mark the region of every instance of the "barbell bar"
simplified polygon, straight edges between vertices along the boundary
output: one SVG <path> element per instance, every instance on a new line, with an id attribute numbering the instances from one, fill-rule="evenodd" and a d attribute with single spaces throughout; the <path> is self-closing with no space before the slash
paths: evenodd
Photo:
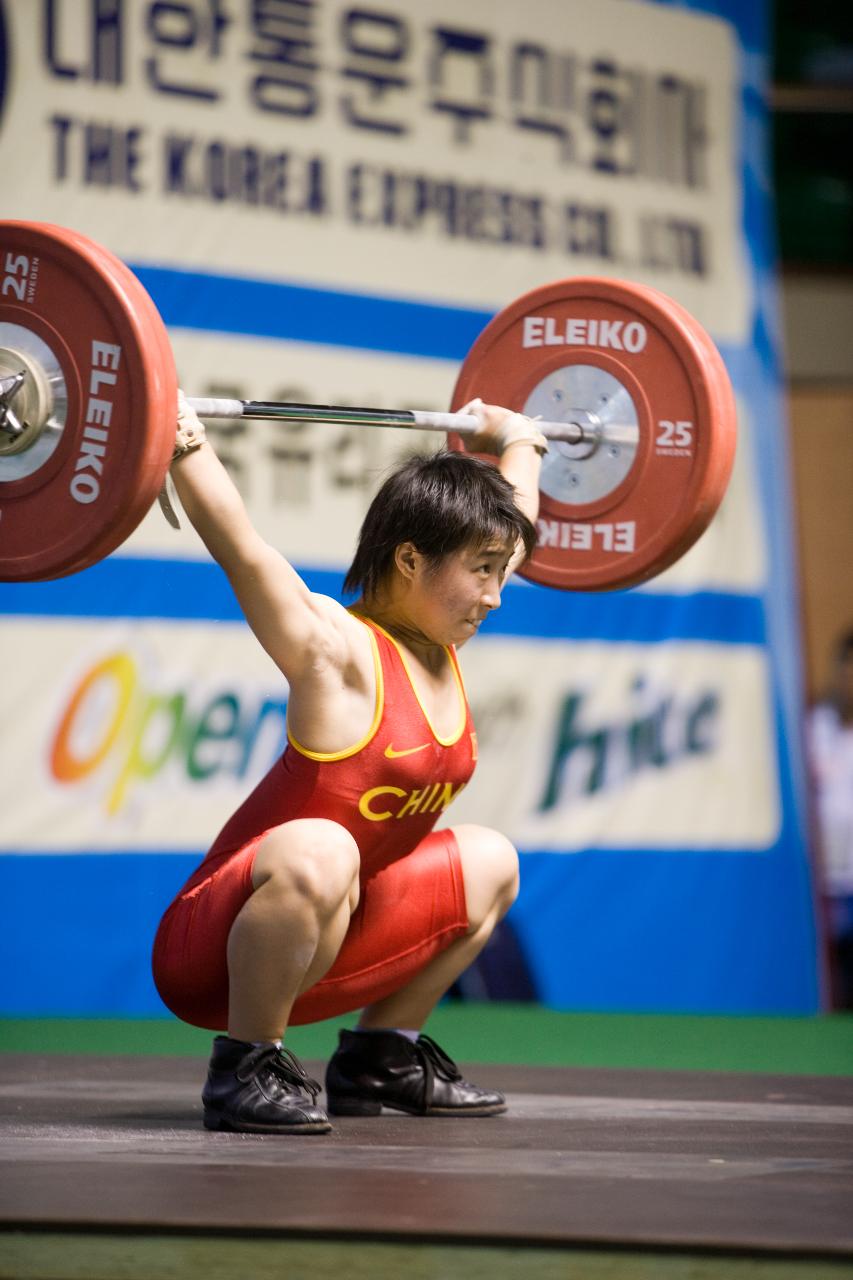
<path id="1" fill-rule="evenodd" d="M 474 414 L 413 410 L 387 410 L 370 407 L 321 405 L 299 402 L 258 401 L 218 397 L 210 398 L 189 397 L 186 401 L 202 419 L 224 419 L 268 420 L 284 422 L 393 428 L 473 435 L 481 428 L 478 418 Z M 31 364 L 25 364 L 20 353 L 7 349 L 0 351 L 0 369 L 4 362 L 23 366 L 7 377 L 0 376 L 0 456 L 17 452 L 33 443 L 49 420 L 51 405 L 47 396 L 35 411 L 26 395 L 35 371 Z M 592 447 L 596 441 L 596 421 L 582 410 L 571 411 L 578 421 L 556 422 L 537 422 L 537 428 L 550 439 L 571 444 L 586 442 Z"/>
<path id="2" fill-rule="evenodd" d="M 368 407 L 319 405 L 310 403 L 188 397 L 188 402 L 201 419 L 223 419 L 269 420 L 290 423 L 301 422 L 359 427 L 391 427 L 399 429 L 422 430 L 447 433 L 453 431 L 461 435 L 473 435 L 481 428 L 477 417 L 471 414 L 414 410 L 386 410 Z M 576 445 L 584 441 L 595 442 L 595 422 L 580 409 L 573 414 L 579 421 L 553 422 L 537 422 L 537 429 L 550 439 Z"/>
<path id="3" fill-rule="evenodd" d="M 460 368 L 449 413 L 189 397 L 200 417 L 256 418 L 447 431 L 449 447 L 459 449 L 478 421 L 458 411 L 476 396 L 534 416 L 550 443 L 542 468 L 538 547 L 520 572 L 533 581 L 563 589 L 600 590 L 631 586 L 655 576 L 685 552 L 708 526 L 724 495 L 735 454 L 736 416 L 732 389 L 722 359 L 702 326 L 676 301 L 647 286 L 620 280 L 581 278 L 558 281 L 532 290 L 499 312 L 480 335 Z M 40 223 L 0 222 L 0 445 L 0 581 L 58 578 L 90 566 L 119 547 L 149 510 L 165 480 L 174 444 L 177 377 L 168 334 L 153 301 L 130 269 L 108 250 L 75 230 Z"/>

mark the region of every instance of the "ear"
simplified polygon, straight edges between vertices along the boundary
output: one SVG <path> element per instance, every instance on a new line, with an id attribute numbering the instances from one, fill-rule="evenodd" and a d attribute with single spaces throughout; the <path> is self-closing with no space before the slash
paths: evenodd
<path id="1" fill-rule="evenodd" d="M 412 542 L 405 542 L 398 545 L 394 554 L 394 561 L 396 569 L 407 582 L 413 581 L 423 560 L 423 556 Z"/>

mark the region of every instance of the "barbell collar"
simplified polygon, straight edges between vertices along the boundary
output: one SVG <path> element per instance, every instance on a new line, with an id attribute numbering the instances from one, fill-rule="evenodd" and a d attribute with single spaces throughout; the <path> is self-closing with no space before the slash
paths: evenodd
<path id="1" fill-rule="evenodd" d="M 38 360 L 30 353 L 2 345 L 0 349 L 0 459 L 5 460 L 13 456 L 21 457 L 37 444 L 53 412 L 54 396 L 48 373 Z"/>
<path id="2" fill-rule="evenodd" d="M 7 377 L 0 378 L 0 430 L 14 439 L 24 433 L 25 428 L 23 423 L 16 417 L 12 404 L 13 399 L 26 380 L 26 370 L 22 370 Z"/>

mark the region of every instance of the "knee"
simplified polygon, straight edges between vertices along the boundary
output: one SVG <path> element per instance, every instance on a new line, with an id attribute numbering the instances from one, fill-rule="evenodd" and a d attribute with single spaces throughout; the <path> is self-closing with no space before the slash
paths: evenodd
<path id="1" fill-rule="evenodd" d="M 252 874 L 254 890 L 263 886 L 310 907 L 322 918 L 334 913 L 346 899 L 353 911 L 357 905 L 360 861 L 358 848 L 352 836 L 336 823 L 321 819 L 305 819 L 286 823 L 268 833 L 258 848 Z"/>
<path id="2" fill-rule="evenodd" d="M 496 899 L 499 910 L 499 918 L 503 917 L 517 899 L 520 887 L 520 870 L 518 853 L 514 845 L 505 837 L 497 833 L 492 833 L 497 837 L 495 853 L 497 880 Z"/>
<path id="3" fill-rule="evenodd" d="M 470 932 L 475 932 L 490 918 L 494 926 L 505 915 L 517 898 L 520 884 L 518 854 L 512 843 L 499 832 L 479 826 L 468 825 L 454 828 L 459 846 L 462 864 Z"/>

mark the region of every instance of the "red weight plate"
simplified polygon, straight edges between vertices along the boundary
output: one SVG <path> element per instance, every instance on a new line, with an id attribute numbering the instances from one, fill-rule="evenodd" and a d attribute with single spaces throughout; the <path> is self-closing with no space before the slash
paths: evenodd
<path id="1" fill-rule="evenodd" d="M 7 335 L 23 333 L 52 353 L 68 393 L 65 421 L 52 451 L 41 464 L 22 475 L 14 457 L 0 457 L 0 580 L 34 580 L 62 576 L 94 563 L 121 544 L 147 512 L 161 487 L 174 446 L 176 375 L 165 329 L 151 299 L 131 272 L 112 253 L 75 231 L 44 224 L 0 222 L 0 346 L 6 345 Z"/>
<path id="2" fill-rule="evenodd" d="M 655 576 L 685 553 L 709 524 L 723 497 L 732 468 L 736 442 L 736 414 L 731 385 L 722 360 L 709 336 L 686 310 L 655 288 L 617 280 L 576 278 L 535 289 L 496 315 L 473 346 L 460 371 L 452 401 L 455 410 L 474 397 L 558 421 L 569 420 L 558 401 L 603 417 L 598 446 L 584 459 L 572 448 L 552 444 L 543 472 L 537 549 L 521 571 L 528 579 L 559 588 L 591 591 L 630 587 Z M 620 423 L 607 424 L 605 402 L 619 406 Z M 451 448 L 464 448 L 459 437 L 450 437 Z"/>
<path id="3" fill-rule="evenodd" d="M 176 381 L 173 354 L 168 334 L 153 300 L 139 280 L 125 264 L 102 245 L 90 241 L 89 246 L 107 275 L 123 284 L 128 304 L 142 326 L 148 342 L 157 345 L 151 358 L 161 360 L 161 371 L 167 371 L 167 379 L 164 383 L 162 403 L 156 402 L 158 411 L 156 423 L 147 425 L 146 429 L 162 446 L 166 460 L 162 463 L 158 452 L 150 485 L 142 485 L 129 504 L 124 521 L 110 528 L 111 545 L 105 551 L 102 543 L 96 543 L 89 552 L 64 570 L 63 574 L 76 573 L 96 563 L 128 537 L 144 517 L 162 487 L 173 452 L 177 407 L 177 393 L 170 402 L 172 378 Z"/>

